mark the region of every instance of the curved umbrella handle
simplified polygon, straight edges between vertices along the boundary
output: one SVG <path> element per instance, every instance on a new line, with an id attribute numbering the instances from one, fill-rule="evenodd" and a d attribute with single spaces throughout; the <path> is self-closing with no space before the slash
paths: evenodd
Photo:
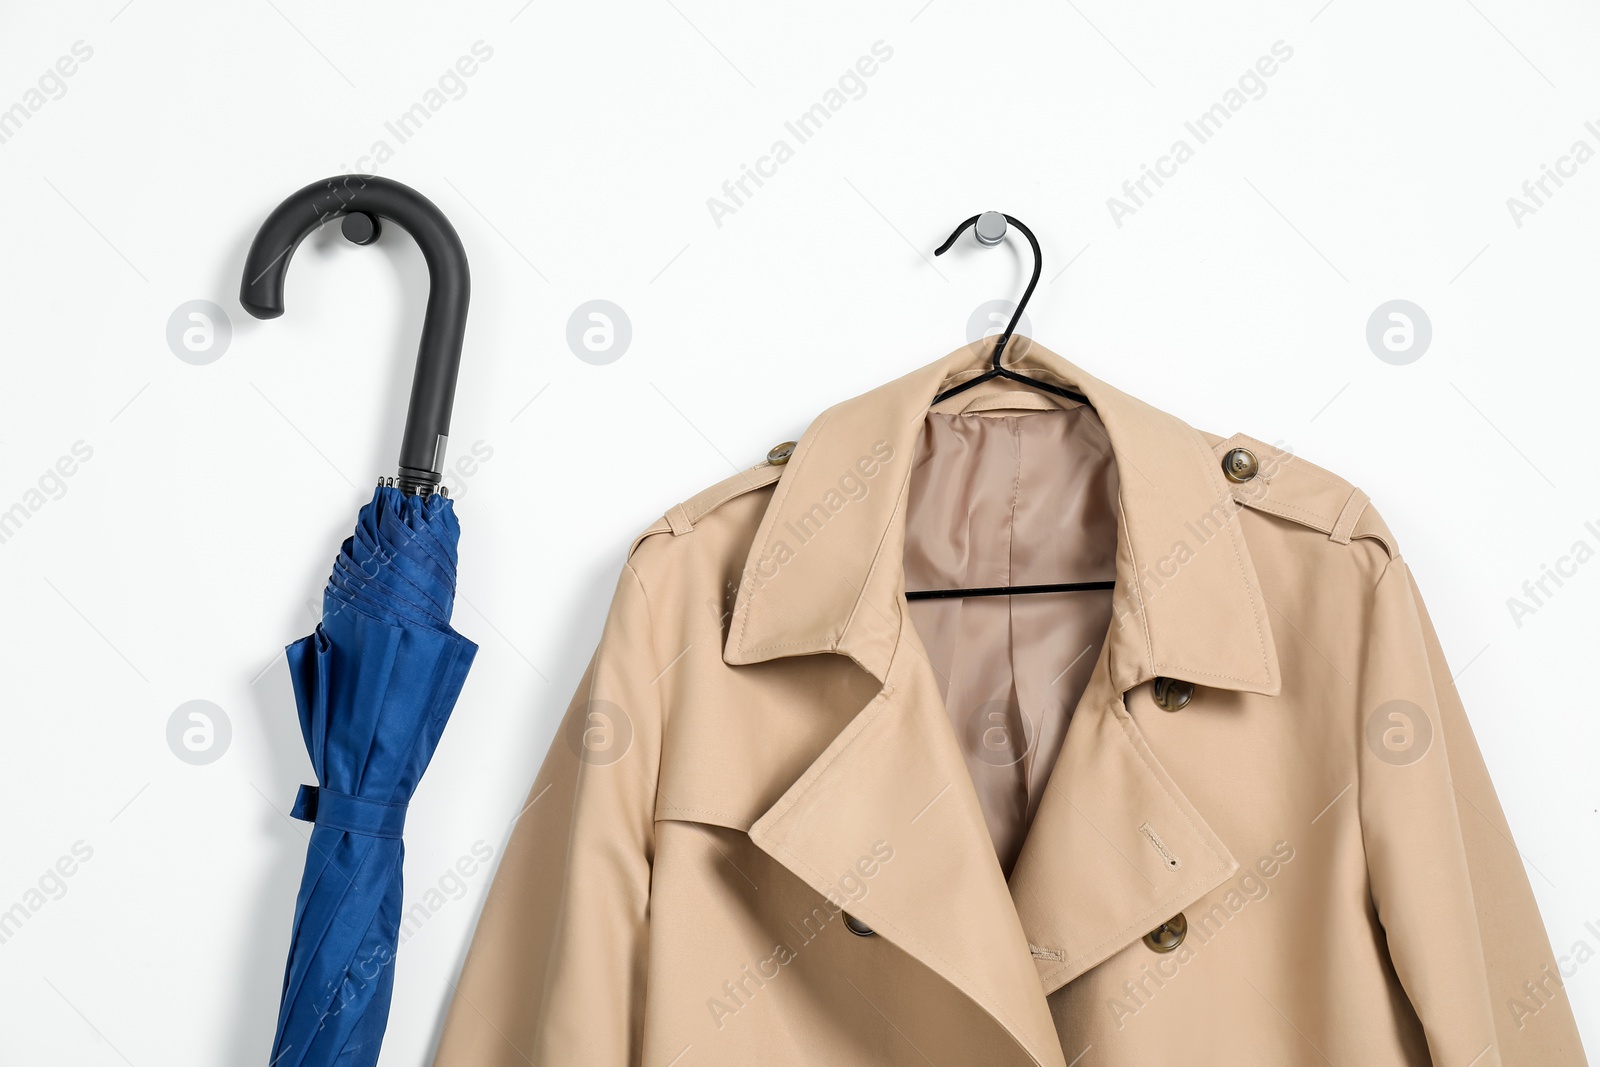
<path id="1" fill-rule="evenodd" d="M 358 245 L 372 243 L 380 233 L 378 219 L 389 219 L 410 233 L 419 245 L 429 269 L 431 283 L 395 482 L 407 493 L 431 494 L 440 483 L 470 296 L 470 274 L 464 247 L 448 219 L 431 201 L 406 185 L 374 175 L 342 175 L 311 184 L 284 200 L 266 219 L 252 243 L 245 263 L 240 302 L 252 316 L 266 320 L 282 315 L 285 278 L 291 256 L 302 240 L 324 223 L 343 216 L 343 234 Z"/>

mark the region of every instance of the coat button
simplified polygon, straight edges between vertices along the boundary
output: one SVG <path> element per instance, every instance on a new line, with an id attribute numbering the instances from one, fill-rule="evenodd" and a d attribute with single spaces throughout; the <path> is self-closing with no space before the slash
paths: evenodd
<path id="1" fill-rule="evenodd" d="M 858 936 L 865 937 L 875 936 L 875 931 L 858 919 L 848 913 L 844 913 L 843 917 L 845 926 L 852 933 Z"/>
<path id="2" fill-rule="evenodd" d="M 1153 683 L 1153 694 L 1156 704 L 1164 710 L 1170 712 L 1175 712 L 1186 706 L 1192 698 L 1195 686 L 1187 681 L 1164 677 L 1157 677 Z"/>
<path id="3" fill-rule="evenodd" d="M 1187 920 L 1181 912 L 1175 916 L 1148 933 L 1143 939 L 1152 950 L 1161 953 L 1171 952 L 1181 945 L 1187 933 Z"/>
<path id="4" fill-rule="evenodd" d="M 767 461 L 770 465 L 777 466 L 786 464 L 796 447 L 797 442 L 787 441 L 774 446 L 767 455 Z"/>
<path id="5" fill-rule="evenodd" d="M 1233 448 L 1225 454 L 1222 461 L 1222 468 L 1225 475 L 1232 483 L 1243 483 L 1252 479 L 1258 474 L 1259 464 L 1254 452 L 1244 448 Z"/>

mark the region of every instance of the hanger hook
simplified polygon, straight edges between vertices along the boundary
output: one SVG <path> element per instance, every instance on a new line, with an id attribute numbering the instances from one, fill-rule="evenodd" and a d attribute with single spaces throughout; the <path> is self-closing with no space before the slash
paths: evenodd
<path id="1" fill-rule="evenodd" d="M 971 217 L 960 224 L 934 253 L 937 257 L 946 252 L 966 229 L 973 226 L 975 235 L 980 244 L 990 248 L 1003 242 L 1008 224 L 1017 228 L 1026 236 L 1034 256 L 1033 273 L 1008 325 L 997 341 L 992 356 L 992 368 L 1000 370 L 1003 353 L 1040 279 L 1042 268 L 1042 255 L 1039 243 L 1030 228 L 1011 215 L 990 211 Z"/>
<path id="2" fill-rule="evenodd" d="M 414 237 L 429 268 L 430 288 L 395 482 L 408 493 L 432 493 L 440 483 L 470 296 L 470 276 L 466 254 L 458 234 L 438 207 L 411 187 L 379 176 L 348 174 L 313 183 L 285 199 L 264 221 L 247 254 L 240 294 L 241 305 L 255 318 L 268 319 L 283 315 L 285 281 L 290 257 L 301 242 L 324 223 L 343 217 L 342 233 L 355 244 L 368 244 L 378 238 L 381 218 L 399 225 Z"/>

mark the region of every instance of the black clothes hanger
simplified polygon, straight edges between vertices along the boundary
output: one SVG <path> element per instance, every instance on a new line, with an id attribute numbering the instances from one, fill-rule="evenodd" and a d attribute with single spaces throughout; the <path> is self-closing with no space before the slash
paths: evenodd
<path id="1" fill-rule="evenodd" d="M 415 238 L 430 272 L 430 288 L 396 476 L 388 481 L 409 494 L 429 495 L 440 486 L 470 296 L 470 272 L 463 244 L 447 217 L 426 197 L 404 184 L 377 176 L 350 174 L 313 183 L 284 200 L 267 218 L 256 235 L 246 259 L 240 297 L 242 305 L 254 318 L 269 319 L 283 315 L 285 278 L 291 256 L 303 239 L 326 222 L 342 217 L 342 236 L 360 246 L 378 240 L 382 219 L 396 223 Z"/>
<path id="2" fill-rule="evenodd" d="M 992 247 L 1004 241 L 1007 224 L 1016 226 L 1026 237 L 1032 249 L 1035 261 L 1031 279 L 1006 329 L 1000 336 L 993 351 L 990 371 L 935 395 L 932 403 L 936 404 L 986 381 L 999 377 L 1025 384 L 1041 390 L 1086 404 L 1089 399 L 1079 392 L 1026 376 L 1002 366 L 1003 353 L 1041 277 L 1042 257 L 1038 240 L 1028 227 L 1012 216 L 992 211 L 976 215 L 962 222 L 935 252 L 936 256 L 944 254 L 968 227 L 975 227 L 974 233 L 981 245 Z"/>
<path id="3" fill-rule="evenodd" d="M 968 227 L 975 227 L 974 232 L 980 244 L 991 247 L 1003 242 L 1008 224 L 1016 226 L 1026 237 L 1033 251 L 1035 262 L 1031 279 L 1005 331 L 1000 335 L 993 352 L 990 371 L 935 395 L 932 403 L 936 404 L 983 382 L 998 378 L 1014 381 L 1088 405 L 1087 397 L 1076 391 L 1020 374 L 1001 365 L 1003 353 L 1040 278 L 1042 267 L 1042 257 L 1038 241 L 1030 229 L 1014 217 L 996 212 L 986 212 L 965 220 L 934 253 L 941 256 Z M 1111 581 L 1096 581 L 1014 586 L 981 587 L 960 589 L 907 591 L 906 600 L 951 599 L 987 596 L 1003 596 L 1113 589 L 1116 583 Z"/>

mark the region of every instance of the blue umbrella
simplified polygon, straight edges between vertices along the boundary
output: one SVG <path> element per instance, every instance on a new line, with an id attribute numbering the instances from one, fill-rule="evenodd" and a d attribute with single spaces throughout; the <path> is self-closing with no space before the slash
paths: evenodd
<path id="1" fill-rule="evenodd" d="M 275 1064 L 375 1062 L 388 1013 L 401 911 L 403 846 L 401 838 L 406 806 L 444 730 L 477 648 L 449 627 L 455 583 L 459 527 L 451 501 L 437 494 L 424 498 L 381 485 L 359 515 L 355 532 L 343 545 L 324 595 L 323 618 L 315 632 L 287 648 L 300 725 L 320 786 L 302 786 L 292 815 L 315 823 L 296 907 L 291 951 L 273 1053 Z"/>
<path id="2" fill-rule="evenodd" d="M 257 318 L 281 315 L 284 274 L 295 246 L 323 222 L 342 215 L 344 235 L 363 245 L 377 238 L 382 218 L 400 223 L 416 237 L 430 268 L 432 284 L 397 477 L 382 480 L 341 549 L 323 596 L 323 617 L 315 632 L 286 648 L 300 723 L 318 785 L 302 785 L 291 815 L 314 823 L 296 907 L 271 1062 L 274 1067 L 369 1067 L 377 1062 L 392 995 L 402 907 L 403 828 L 408 804 L 441 738 L 478 647 L 451 629 L 460 529 L 453 503 L 439 484 L 470 289 L 465 254 L 451 225 L 432 203 L 404 185 L 372 176 L 347 176 L 311 185 L 288 199 L 268 218 L 250 249 L 240 301 Z"/>

